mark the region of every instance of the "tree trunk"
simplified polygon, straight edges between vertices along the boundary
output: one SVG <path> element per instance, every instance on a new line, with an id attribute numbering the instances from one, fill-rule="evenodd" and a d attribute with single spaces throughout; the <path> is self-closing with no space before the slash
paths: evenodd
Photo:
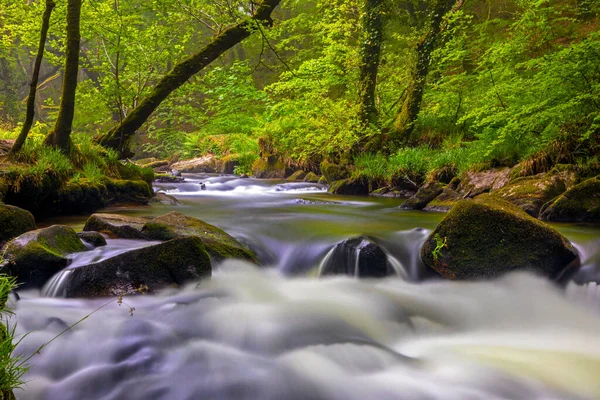
<path id="1" fill-rule="evenodd" d="M 167 97 L 172 92 L 184 84 L 189 79 L 208 65 L 229 49 L 249 36 L 255 28 L 255 23 L 272 24 L 271 13 L 281 0 L 263 0 L 260 4 L 251 18 L 227 29 L 217 36 L 207 45 L 198 52 L 178 64 L 159 81 L 152 91 L 136 108 L 131 111 L 123 121 L 97 140 L 103 147 L 116 149 L 123 158 L 132 156 L 128 146 L 136 132 Z"/>
<path id="2" fill-rule="evenodd" d="M 10 154 L 15 154 L 19 152 L 25 142 L 34 120 L 35 112 L 35 101 L 41 66 L 44 54 L 45 45 L 49 28 L 49 24 L 52 12 L 56 5 L 54 0 L 46 0 L 45 10 L 43 14 L 39 45 L 34 65 L 27 101 L 26 119 L 19 135 L 11 149 Z"/>
<path id="3" fill-rule="evenodd" d="M 53 131 L 45 138 L 45 144 L 56 147 L 65 153 L 69 153 L 71 141 L 70 137 L 74 115 L 76 91 L 77 85 L 79 61 L 80 41 L 80 17 L 82 0 L 68 0 L 67 9 L 66 59 L 63 80 L 62 93 L 58 116 Z"/>
<path id="4" fill-rule="evenodd" d="M 454 1 L 444 0 L 435 0 L 434 8 L 431 13 L 431 18 L 428 31 L 422 39 L 418 42 L 416 47 L 417 55 L 417 63 L 412 73 L 411 82 L 407 90 L 405 99 L 400 112 L 396 118 L 390 137 L 392 144 L 397 146 L 401 143 L 409 140 L 414 128 L 414 124 L 420 111 L 422 99 L 431 60 L 431 55 L 436 45 L 437 40 L 441 31 L 443 17 L 451 10 Z"/>
<path id="5" fill-rule="evenodd" d="M 360 49 L 360 69 L 359 92 L 359 118 L 363 127 L 376 123 L 378 115 L 375 100 L 375 96 L 378 70 L 381 56 L 381 48 L 383 36 L 383 23 L 382 19 L 383 7 L 383 0 L 365 0 L 364 9 L 364 13 L 362 17 L 363 33 Z"/>

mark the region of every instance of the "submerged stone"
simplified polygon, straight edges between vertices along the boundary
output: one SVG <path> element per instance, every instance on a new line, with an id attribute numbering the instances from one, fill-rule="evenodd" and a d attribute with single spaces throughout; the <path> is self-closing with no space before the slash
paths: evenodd
<path id="1" fill-rule="evenodd" d="M 551 227 L 533 218 L 518 207 L 506 201 L 493 198 L 489 196 L 481 196 L 474 200 L 462 200 L 449 212 L 427 239 L 421 250 L 421 257 L 424 263 L 446 278 L 453 279 L 478 279 L 493 278 L 508 272 L 518 270 L 531 271 L 558 280 L 566 270 L 567 266 L 577 264 L 578 254 L 575 248 L 566 238 Z"/>
<path id="2" fill-rule="evenodd" d="M 40 287 L 57 272 L 67 266 L 68 260 L 66 255 L 87 250 L 75 231 L 70 227 L 59 225 L 54 225 L 49 227 L 28 232 L 14 239 L 7 243 L 4 255 L 6 271 L 11 275 L 16 277 L 18 282 L 24 287 Z"/>
<path id="3" fill-rule="evenodd" d="M 208 278 L 212 275 L 212 269 L 211 262 L 201 239 L 197 237 L 187 237 L 174 239 L 152 246 L 134 250 L 124 253 L 100 262 L 76 268 L 66 271 L 64 292 L 67 297 L 102 297 L 118 295 L 128 295 L 144 293 L 152 293 L 168 287 L 178 287 L 188 282 Z"/>
<path id="4" fill-rule="evenodd" d="M 384 250 L 372 239 L 368 237 L 358 237 L 343 241 L 337 244 L 324 260 L 319 272 L 319 276 L 342 275 L 347 275 L 362 278 L 381 278 L 395 274 L 395 270 L 393 269 L 388 261 L 388 257 Z"/>

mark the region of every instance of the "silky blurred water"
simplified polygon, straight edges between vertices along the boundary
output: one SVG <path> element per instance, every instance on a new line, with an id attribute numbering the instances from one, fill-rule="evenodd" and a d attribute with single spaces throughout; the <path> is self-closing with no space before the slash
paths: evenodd
<path id="1" fill-rule="evenodd" d="M 185 184 L 157 186 L 176 196 L 184 205 L 109 210 L 134 215 L 158 215 L 175 210 L 217 225 L 255 249 L 266 266 L 260 268 L 231 260 L 216 268 L 212 280 L 159 294 L 117 299 L 84 300 L 42 297 L 36 292 L 21 293 L 22 300 L 11 302 L 18 334 L 24 336 L 16 351 L 26 357 L 83 318 L 88 317 L 60 336 L 30 360 L 31 367 L 22 390 L 15 391 L 19 399 L 336 399 L 600 399 L 600 294 L 596 282 L 600 237 L 600 228 L 589 225 L 556 225 L 576 244 L 582 255 L 584 273 L 564 290 L 543 279 L 516 273 L 493 282 L 461 283 L 440 280 L 421 264 L 417 251 L 432 228 L 443 218 L 442 214 L 398 210 L 401 200 L 330 196 L 318 185 L 190 175 Z M 338 241 L 359 235 L 371 235 L 390 252 L 405 273 L 382 280 L 358 280 L 351 277 L 314 278 L 320 262 Z M 114 255 L 129 248 L 148 244 L 136 241 L 110 240 L 108 247 L 75 256 L 71 268 Z M 78 228 L 84 219 L 61 220 Z"/>

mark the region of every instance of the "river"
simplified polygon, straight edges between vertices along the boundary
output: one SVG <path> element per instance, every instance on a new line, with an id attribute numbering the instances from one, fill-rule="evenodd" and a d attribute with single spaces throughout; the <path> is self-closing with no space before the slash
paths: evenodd
<path id="1" fill-rule="evenodd" d="M 565 291 L 542 279 L 517 272 L 493 282 L 452 282 L 441 280 L 423 266 L 418 255 L 419 248 L 443 214 L 399 210 L 399 199 L 333 196 L 318 185 L 190 174 L 182 184 L 162 184 L 155 187 L 177 197 L 183 204 L 105 210 L 133 215 L 160 215 L 175 210 L 217 225 L 255 250 L 265 267 L 259 268 L 233 260 L 216 267 L 212 280 L 159 294 L 118 299 L 84 300 L 43 296 L 35 291 L 21 293 L 21 301 L 11 300 L 17 332 L 23 338 L 16 351 L 26 357 L 35 353 L 39 346 L 54 340 L 30 359 L 23 389 L 15 392 L 19 399 L 75 400 L 88 399 L 337 399 L 517 399 L 600 399 L 600 295 L 594 283 L 580 286 L 570 282 Z M 381 280 L 360 280 L 349 277 L 317 279 L 319 266 L 336 242 L 359 235 L 374 236 L 396 263 L 399 275 Z M 579 284 L 600 279 L 600 226 L 564 224 L 555 226 L 577 245 L 584 264 L 578 280 Z M 147 244 L 139 241 L 109 240 L 106 247 L 73 256 L 71 268 L 133 248 Z M 71 217 L 45 221 L 43 225 L 59 222 L 81 229 L 86 217 Z M 61 292 L 47 287 L 44 294 Z"/>

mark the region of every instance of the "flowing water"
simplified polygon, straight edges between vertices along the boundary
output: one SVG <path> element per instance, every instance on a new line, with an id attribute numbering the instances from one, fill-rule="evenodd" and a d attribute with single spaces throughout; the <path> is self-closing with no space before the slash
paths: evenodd
<path id="1" fill-rule="evenodd" d="M 439 399 L 600 399 L 600 292 L 595 282 L 600 280 L 600 226 L 564 225 L 556 226 L 574 242 L 582 254 L 583 267 L 575 282 L 563 290 L 540 278 L 515 273 L 493 282 L 462 283 L 439 280 L 420 263 L 418 250 L 430 231 L 443 218 L 442 214 L 398 210 L 399 200 L 331 196 L 319 185 L 221 177 L 189 176 L 183 184 L 166 184 L 156 188 L 175 195 L 184 205 L 109 210 L 134 215 L 160 215 L 173 210 L 216 224 L 255 250 L 266 267 L 259 268 L 233 260 L 217 267 L 212 280 L 151 296 L 93 300 L 60 298 L 63 275 L 57 275 L 40 294 L 36 292 L 21 293 L 21 301 L 12 300 L 19 335 L 28 332 L 16 350 L 25 356 L 35 353 L 38 347 L 60 335 L 29 362 L 31 366 L 23 389 L 16 392 L 19 399 L 77 400 L 82 399 Z M 320 265 L 338 241 L 361 235 L 370 235 L 388 251 L 398 275 L 382 280 L 359 280 L 352 277 L 316 278 Z M 149 242 L 109 240 L 108 246 L 74 256 L 70 268 L 97 261 Z M 81 228 L 84 218 L 72 218 L 57 221 Z"/>

